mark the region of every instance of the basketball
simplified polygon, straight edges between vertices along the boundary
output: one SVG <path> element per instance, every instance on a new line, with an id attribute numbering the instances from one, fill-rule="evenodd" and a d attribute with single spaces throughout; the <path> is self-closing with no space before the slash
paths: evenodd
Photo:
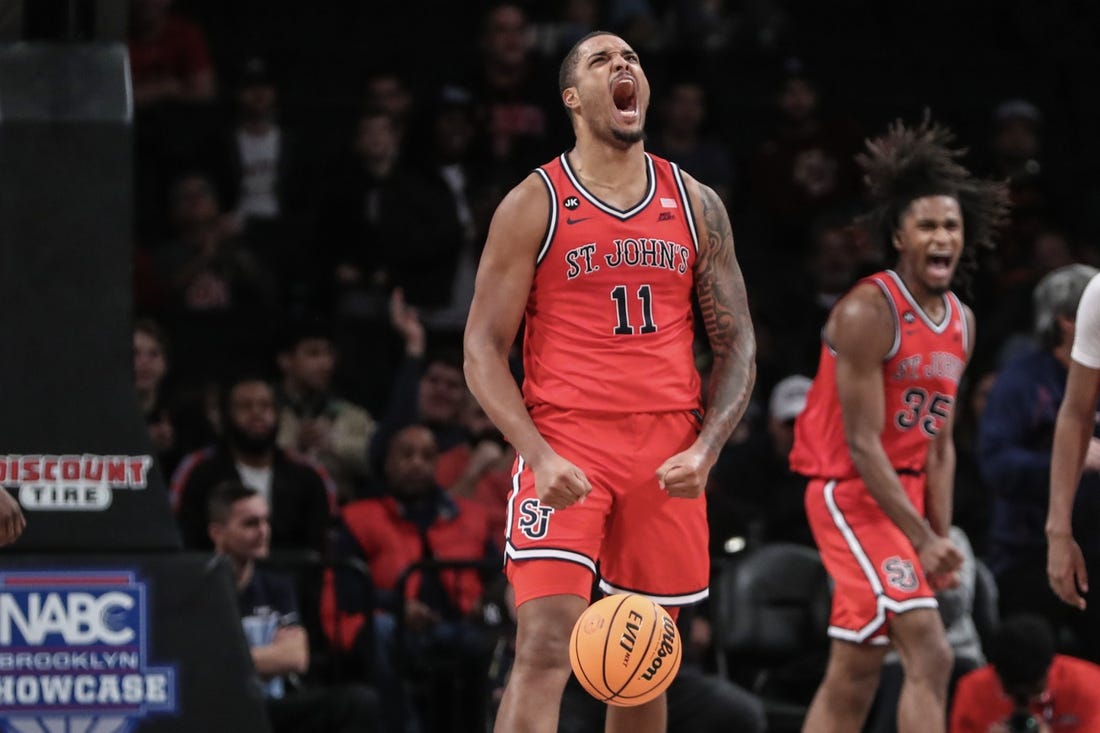
<path id="1" fill-rule="evenodd" d="M 675 621 L 660 605 L 642 596 L 634 594 L 618 594 L 603 598 L 589 606 L 577 621 L 572 631 L 569 648 L 573 672 L 585 690 L 600 701 L 618 706 L 633 706 L 645 703 L 657 697 L 669 687 L 680 666 L 682 655 L 681 639 Z"/>

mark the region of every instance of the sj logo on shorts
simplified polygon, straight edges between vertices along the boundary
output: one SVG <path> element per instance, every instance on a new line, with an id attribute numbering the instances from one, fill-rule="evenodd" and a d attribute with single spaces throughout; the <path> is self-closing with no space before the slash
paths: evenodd
<path id="1" fill-rule="evenodd" d="M 897 556 L 893 556 L 884 561 L 882 567 L 889 585 L 902 591 L 909 592 L 915 591 L 919 586 L 919 581 L 911 561 L 903 559 Z"/>
<path id="2" fill-rule="evenodd" d="M 520 517 L 518 523 L 519 530 L 529 539 L 541 539 L 546 535 L 551 515 L 554 511 L 553 507 L 543 506 L 538 499 L 529 498 L 522 501 L 519 507 Z"/>

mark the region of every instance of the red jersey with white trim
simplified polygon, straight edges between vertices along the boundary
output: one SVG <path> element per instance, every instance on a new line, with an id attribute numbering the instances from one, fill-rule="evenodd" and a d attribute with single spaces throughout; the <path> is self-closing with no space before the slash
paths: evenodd
<path id="1" fill-rule="evenodd" d="M 599 200 L 583 187 L 564 154 L 536 170 L 551 198 L 550 215 L 525 312 L 523 393 L 527 406 L 549 405 L 561 408 L 623 413 L 692 410 L 701 407 L 700 382 L 693 356 L 694 322 L 692 310 L 697 239 L 695 223 L 681 172 L 675 164 L 646 153 L 647 188 L 642 200 L 624 211 Z"/>
<path id="2" fill-rule="evenodd" d="M 895 335 L 893 345 L 883 364 L 886 412 L 881 440 L 888 458 L 896 470 L 919 472 L 924 470 L 929 445 L 953 410 L 960 379 L 964 369 L 969 344 L 965 311 L 957 296 L 950 292 L 944 294 L 945 312 L 941 323 L 933 323 L 911 295 L 899 276 L 889 269 L 864 279 L 881 288 L 894 313 Z M 793 471 L 812 478 L 835 479 L 857 478 L 858 473 L 848 451 L 836 381 L 836 354 L 823 342 L 818 371 L 807 396 L 806 407 L 796 420 L 794 445 L 790 455 L 790 464 Z"/>

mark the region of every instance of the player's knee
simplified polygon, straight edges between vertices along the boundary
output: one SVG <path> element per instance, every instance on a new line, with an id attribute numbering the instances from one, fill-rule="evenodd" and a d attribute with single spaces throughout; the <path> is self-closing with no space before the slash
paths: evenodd
<path id="1" fill-rule="evenodd" d="M 517 638 L 515 665 L 531 669 L 547 670 L 558 669 L 568 671 L 570 667 L 568 645 L 572 625 L 547 620 L 543 622 L 529 624 Z"/>
<path id="2" fill-rule="evenodd" d="M 924 640 L 912 650 L 905 666 L 906 679 L 928 685 L 934 688 L 946 690 L 954 659 L 954 654 L 944 635 L 938 634 Z"/>
<path id="3" fill-rule="evenodd" d="M 864 665 L 850 665 L 836 677 L 849 692 L 850 697 L 860 698 L 873 696 L 879 682 L 881 671 L 881 666 L 875 667 Z"/>

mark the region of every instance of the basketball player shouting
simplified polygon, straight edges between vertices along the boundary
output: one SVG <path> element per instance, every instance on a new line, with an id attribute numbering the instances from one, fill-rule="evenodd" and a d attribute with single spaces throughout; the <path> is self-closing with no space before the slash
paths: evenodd
<path id="1" fill-rule="evenodd" d="M 570 673 L 567 643 L 573 624 L 587 606 L 595 573 L 604 592 L 636 591 L 670 607 L 693 603 L 707 596 L 709 565 L 703 488 L 720 449 L 745 408 L 755 379 L 754 340 L 741 272 L 735 258 L 729 220 L 719 197 L 668 162 L 645 153 L 642 142 L 650 89 L 636 53 L 620 37 L 602 31 L 585 36 L 565 57 L 560 72 L 561 97 L 575 129 L 576 147 L 533 172 L 507 195 L 494 215 L 480 267 L 465 336 L 466 376 L 477 399 L 518 451 L 506 540 L 507 572 L 516 594 L 518 633 L 515 664 L 496 721 L 497 732 L 556 732 L 561 695 Z M 668 708 L 664 696 L 638 707 L 609 709 L 607 731 L 664 733 Z M 697 298 L 715 360 L 702 417 L 700 379 L 693 362 L 693 296 Z M 525 317 L 523 394 L 508 371 L 508 352 Z"/>
<path id="2" fill-rule="evenodd" d="M 962 153 L 949 148 L 951 133 L 926 121 L 914 130 L 897 124 L 883 137 L 868 143 L 868 153 L 860 158 L 876 206 L 869 216 L 870 233 L 896 255 L 896 267 L 861 280 L 834 308 L 824 330 L 819 369 L 797 422 L 790 466 L 810 479 L 805 499 L 810 526 L 835 587 L 829 631 L 832 642 L 826 675 L 813 701 L 802 730 L 817 733 L 860 731 L 874 695 L 887 643 L 895 643 L 906 674 L 897 713 L 899 733 L 943 733 L 946 722 L 945 700 L 952 659 L 933 591 L 956 584 L 962 555 L 949 539 L 955 460 L 952 431 L 957 386 L 974 343 L 973 314 L 949 288 L 969 274 L 976 246 L 988 244 L 1006 209 L 1004 185 L 975 180 L 955 159 Z"/>

